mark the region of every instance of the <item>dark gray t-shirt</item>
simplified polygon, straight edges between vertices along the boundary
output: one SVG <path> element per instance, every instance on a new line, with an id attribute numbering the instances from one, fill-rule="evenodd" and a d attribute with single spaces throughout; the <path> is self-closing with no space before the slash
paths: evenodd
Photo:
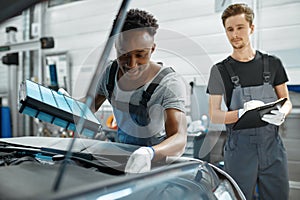
<path id="1" fill-rule="evenodd" d="M 218 63 L 211 68 L 210 76 L 207 89 L 207 93 L 214 95 L 224 95 L 224 99 L 226 103 L 227 107 L 229 107 L 231 100 L 232 93 L 234 86 L 232 82 L 229 74 L 223 62 L 230 62 L 235 75 L 239 76 L 241 87 L 257 86 L 263 84 L 263 66 L 262 53 L 257 50 L 254 59 L 248 62 L 240 62 L 234 59 L 230 56 L 226 59 Z M 271 74 L 270 78 L 270 82 L 273 87 L 289 81 L 285 70 L 279 58 L 274 56 L 268 55 L 269 61 L 269 69 Z"/>

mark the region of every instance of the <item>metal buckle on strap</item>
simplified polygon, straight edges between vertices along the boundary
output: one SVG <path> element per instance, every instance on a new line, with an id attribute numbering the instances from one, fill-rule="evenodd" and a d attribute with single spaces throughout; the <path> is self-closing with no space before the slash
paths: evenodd
<path id="1" fill-rule="evenodd" d="M 269 72 L 263 72 L 264 82 L 269 82 L 271 73 Z"/>
<path id="2" fill-rule="evenodd" d="M 232 78 L 231 76 L 231 81 L 235 84 L 233 85 L 239 86 L 240 85 L 239 81 L 239 77 L 237 76 L 233 76 Z"/>

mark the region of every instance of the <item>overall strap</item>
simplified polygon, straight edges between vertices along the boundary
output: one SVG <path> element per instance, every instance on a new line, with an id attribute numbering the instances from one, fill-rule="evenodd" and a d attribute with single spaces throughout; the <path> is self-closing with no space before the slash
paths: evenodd
<path id="1" fill-rule="evenodd" d="M 114 60 L 111 66 L 109 74 L 108 84 L 106 86 L 108 93 L 108 99 L 110 102 L 112 94 L 114 89 L 115 83 L 115 76 L 117 71 L 118 65 L 117 61 L 115 60 Z"/>
<path id="2" fill-rule="evenodd" d="M 269 58 L 268 54 L 262 54 L 264 68 L 263 75 L 264 83 L 268 83 L 270 82 L 270 78 L 271 74 L 269 68 Z"/>
<path id="3" fill-rule="evenodd" d="M 235 87 L 239 87 L 240 85 L 240 81 L 239 77 L 235 74 L 230 63 L 230 61 L 228 57 L 224 62 L 224 64 L 231 78 L 231 82 L 233 83 Z"/>
<path id="4" fill-rule="evenodd" d="M 153 93 L 163 78 L 168 74 L 175 71 L 170 67 L 166 68 L 165 68 L 160 72 L 159 73 L 149 85 L 146 90 L 147 91 L 143 91 L 142 98 L 140 102 L 141 105 L 147 106 L 147 102 L 149 101 Z M 115 76 L 117 71 L 118 65 L 117 61 L 115 60 L 114 60 L 111 66 L 109 74 L 109 78 L 108 83 L 106 86 L 109 96 L 108 95 L 108 100 L 111 101 L 111 97 L 114 89 L 115 83 Z"/>
<path id="5" fill-rule="evenodd" d="M 143 91 L 142 98 L 140 102 L 140 104 L 144 105 L 146 108 L 147 104 L 147 103 L 150 99 L 155 90 L 163 78 L 168 74 L 175 71 L 174 70 L 174 69 L 170 67 L 166 67 L 168 68 L 165 68 L 160 72 L 159 73 L 150 84 L 147 88 L 146 91 Z"/>

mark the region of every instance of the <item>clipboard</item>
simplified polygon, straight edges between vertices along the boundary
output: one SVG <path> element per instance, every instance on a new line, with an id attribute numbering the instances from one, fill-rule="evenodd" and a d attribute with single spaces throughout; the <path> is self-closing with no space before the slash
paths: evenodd
<path id="1" fill-rule="evenodd" d="M 262 106 L 246 111 L 233 126 L 233 130 L 237 130 L 244 129 L 260 127 L 267 125 L 268 123 L 260 119 L 265 114 L 270 113 L 272 109 L 273 110 L 277 109 L 278 106 L 281 106 L 286 102 L 287 98 L 281 98 L 274 102 L 268 103 Z"/>

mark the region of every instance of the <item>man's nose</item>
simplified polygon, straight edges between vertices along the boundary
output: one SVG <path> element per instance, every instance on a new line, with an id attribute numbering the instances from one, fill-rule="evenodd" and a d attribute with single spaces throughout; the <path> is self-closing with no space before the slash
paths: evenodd
<path id="1" fill-rule="evenodd" d="M 136 58 L 132 55 L 128 56 L 128 58 L 127 63 L 130 68 L 133 68 L 137 66 L 137 62 Z"/>
<path id="2" fill-rule="evenodd" d="M 233 33 L 233 37 L 235 38 L 239 35 L 239 31 L 238 30 L 234 30 Z"/>

